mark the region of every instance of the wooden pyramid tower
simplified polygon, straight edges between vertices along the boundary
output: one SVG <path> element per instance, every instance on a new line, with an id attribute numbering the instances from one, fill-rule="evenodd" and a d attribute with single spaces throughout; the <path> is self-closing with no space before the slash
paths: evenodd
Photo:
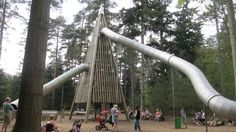
<path id="1" fill-rule="evenodd" d="M 114 103 L 118 104 L 123 103 L 126 112 L 126 105 L 123 93 L 117 71 L 113 55 L 111 44 L 111 42 L 109 38 L 100 35 L 100 30 L 101 28 L 106 26 L 106 24 L 103 11 L 101 10 L 102 8 L 101 7 L 99 15 L 96 21 L 96 25 L 93 33 L 92 40 L 89 46 L 84 63 L 89 64 L 90 67 L 88 72 L 83 73 L 80 78 L 80 79 L 75 95 L 73 106 L 75 102 L 76 104 L 82 103 L 87 103 L 86 110 L 86 121 L 88 121 L 90 109 L 91 104 L 98 103 L 105 103 L 114 104 Z M 127 115 L 127 111 L 126 113 L 125 111 L 127 120 L 128 119 Z"/>

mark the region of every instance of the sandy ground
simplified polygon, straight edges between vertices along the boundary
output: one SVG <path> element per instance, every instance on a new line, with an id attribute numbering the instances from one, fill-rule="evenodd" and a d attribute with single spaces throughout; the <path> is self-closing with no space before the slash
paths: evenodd
<path id="1" fill-rule="evenodd" d="M 206 127 L 204 126 L 197 126 L 192 124 L 190 120 L 187 128 L 175 129 L 175 125 L 173 120 L 169 119 L 168 119 L 164 122 L 156 122 L 149 120 L 142 120 L 141 122 L 141 126 L 142 132 L 206 132 Z M 133 126 L 134 124 L 134 120 L 128 121 L 127 122 L 122 114 L 119 119 L 118 126 L 118 131 L 121 132 L 133 132 L 134 130 Z M 72 124 L 75 119 L 82 118 L 81 116 L 73 116 L 72 120 L 68 120 L 68 117 L 66 116 L 61 123 L 59 117 L 57 120 L 57 124 L 58 126 L 61 130 L 61 132 L 67 132 L 71 129 L 72 125 Z M 225 125 L 227 126 L 209 127 L 208 128 L 208 132 L 236 132 L 236 126 L 231 126 Z M 81 128 L 82 132 L 95 132 L 95 126 L 98 125 L 98 122 L 93 121 L 89 121 L 88 123 L 83 122 Z M 9 132 L 10 132 L 14 123 L 14 121 L 13 120 L 8 131 Z M 108 124 L 107 125 L 109 129 L 108 131 L 112 131 L 112 127 Z M 42 124 L 45 124 L 46 122 L 47 121 L 42 121 Z M 105 129 L 101 131 L 106 131 Z M 0 123 L 1 125 L 3 124 L 1 123 Z"/>

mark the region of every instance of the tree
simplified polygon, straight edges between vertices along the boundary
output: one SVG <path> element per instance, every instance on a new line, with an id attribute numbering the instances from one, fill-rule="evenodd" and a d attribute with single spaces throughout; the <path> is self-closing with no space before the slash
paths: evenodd
<path id="1" fill-rule="evenodd" d="M 236 85 L 236 23 L 234 9 L 233 1 L 232 0 L 228 0 L 226 4 L 227 5 L 227 9 L 229 20 L 228 19 L 229 24 L 230 38 L 232 53 L 233 64 L 234 70 L 234 84 Z M 236 98 L 236 87 L 235 88 L 235 100 Z"/>
<path id="2" fill-rule="evenodd" d="M 64 89 L 55 89 L 53 92 L 55 93 L 51 93 L 43 97 L 43 108 L 46 109 L 55 109 L 59 110 L 61 109 L 60 105 L 61 99 L 61 91 Z M 50 81 L 54 79 L 55 73 L 55 62 L 54 62 L 55 60 L 51 61 L 47 66 L 45 72 L 45 84 Z M 63 66 L 61 58 L 58 58 L 56 67 L 57 71 L 57 76 L 63 74 Z M 54 103 L 55 102 L 56 103 L 52 104 L 52 99 Z M 68 90 L 67 92 L 72 92 Z M 63 87 L 62 85 L 61 87 Z"/>
<path id="3" fill-rule="evenodd" d="M 6 95 L 5 92 L 6 94 L 7 88 L 7 81 L 8 81 L 6 73 L 4 73 L 4 72 L 1 68 L 0 71 L 0 99 L 3 100 L 4 100 L 4 99 Z"/>
<path id="4" fill-rule="evenodd" d="M 86 10 L 82 9 L 84 10 L 79 11 L 79 13 L 75 15 L 75 17 L 73 23 L 65 26 L 65 27 L 62 34 L 62 48 L 66 49 L 67 51 L 65 56 L 67 68 L 72 68 L 77 65 L 83 62 L 88 48 L 88 44 L 89 42 L 88 37 L 91 32 L 91 30 L 89 26 L 87 26 L 87 24 L 85 20 Z"/>
<path id="5" fill-rule="evenodd" d="M 123 77 L 122 75 L 124 96 L 125 95 L 127 102 L 128 100 L 128 104 L 130 104 L 131 108 L 135 109 L 135 105 L 139 105 L 138 104 L 137 102 L 141 102 L 139 100 L 139 96 L 134 96 L 137 95 L 139 95 L 140 91 L 140 89 L 136 87 L 139 86 L 139 80 L 137 76 L 138 69 L 136 65 L 138 64 L 138 53 L 135 51 L 131 49 L 127 48 L 125 48 L 123 52 L 122 63 L 124 63 L 123 68 L 124 66 L 123 73 Z M 137 97 L 136 99 L 134 98 Z M 136 91 L 136 94 L 135 93 Z"/>
<path id="6" fill-rule="evenodd" d="M 231 51 L 223 52 L 221 52 L 226 50 L 226 48 L 225 46 L 229 44 L 226 38 L 227 34 L 229 37 L 227 22 L 227 16 L 225 12 L 225 5 L 226 1 L 218 0 L 211 0 L 212 3 L 206 5 L 206 9 L 207 9 L 203 14 L 203 19 L 204 21 L 208 21 L 215 22 L 216 30 L 216 42 L 218 53 L 218 58 L 219 63 L 217 63 L 219 67 L 219 75 L 215 75 L 220 77 L 220 80 L 221 94 L 225 95 L 225 90 L 230 87 L 225 87 L 227 80 L 224 78 L 230 74 L 225 74 L 225 65 L 222 64 L 227 60 L 225 57 L 228 52 L 232 52 Z"/>
<path id="7" fill-rule="evenodd" d="M 108 22 L 107 25 L 112 27 L 110 23 L 110 20 L 114 19 L 115 14 L 109 11 L 109 9 L 114 8 L 117 4 L 114 2 L 109 1 L 111 0 L 92 0 L 90 1 L 86 1 L 87 5 L 88 4 L 86 8 L 85 9 L 86 12 L 88 12 L 86 21 L 87 19 L 88 26 L 92 24 L 93 26 L 93 22 L 96 20 L 98 13 L 99 10 L 101 5 L 103 5 L 104 9 L 105 18 L 107 21 Z"/>
<path id="8" fill-rule="evenodd" d="M 153 34 L 150 35 L 148 45 L 155 48 L 171 53 L 179 57 L 184 58 L 190 62 L 194 63 L 196 56 L 196 49 L 200 47 L 202 43 L 201 23 L 195 20 L 194 21 L 194 17 L 195 10 L 188 7 L 187 3 L 180 11 L 175 12 L 172 14 L 167 12 L 164 4 L 159 6 L 160 11 L 158 11 L 163 13 L 159 14 L 157 18 L 151 18 L 157 21 L 152 22 L 153 24 L 149 27 Z M 151 68 L 149 69 L 147 78 L 148 90 L 147 88 L 148 94 L 149 104 L 150 108 L 160 107 L 165 110 L 169 112 L 172 110 L 170 106 L 166 105 L 172 101 L 172 96 L 167 96 L 171 91 L 171 87 L 170 83 L 172 82 L 171 77 L 171 72 L 170 67 L 158 60 L 152 60 L 148 58 L 148 64 Z M 176 100 L 175 102 L 177 107 L 181 107 L 181 105 L 186 105 L 186 107 L 190 108 L 193 100 L 192 95 L 197 96 L 193 93 L 193 89 L 188 87 L 192 87 L 189 80 L 186 76 L 181 73 L 176 71 L 174 74 L 175 92 Z"/>
<path id="9" fill-rule="evenodd" d="M 20 76 L 18 75 L 14 75 L 14 76 L 6 74 L 3 70 L 0 70 L 0 100 L 5 100 L 3 99 L 7 96 L 9 96 L 13 99 L 14 99 L 18 98 L 19 92 Z"/>
<path id="10" fill-rule="evenodd" d="M 40 132 L 41 123 L 42 105 L 43 87 L 44 81 L 43 81 L 45 65 L 46 51 L 48 34 L 49 16 L 50 4 L 50 0 L 33 0 L 32 3 L 27 37 L 24 61 L 22 73 L 22 78 L 20 88 L 19 102 L 18 111 L 16 122 L 12 132 L 32 132 L 32 130 Z"/>
<path id="11" fill-rule="evenodd" d="M 201 46 L 203 39 L 203 37 L 201 33 L 201 27 L 202 23 L 197 21 L 198 20 L 193 21 L 194 19 L 195 9 L 189 9 L 188 7 L 188 3 L 187 3 L 181 8 L 183 9 L 179 12 L 175 13 L 176 18 L 177 17 L 176 23 L 175 36 L 176 36 L 174 39 L 174 44 L 171 51 L 173 53 L 177 56 L 178 56 L 190 62 L 191 63 L 193 63 L 196 58 L 196 49 L 200 46 Z"/>
<path id="12" fill-rule="evenodd" d="M 234 7 L 233 0 L 228 0 L 226 3 L 227 8 L 227 12 L 229 20 L 228 19 L 229 27 L 230 37 L 232 53 L 233 64 L 234 72 L 234 85 L 236 85 L 236 22 L 235 18 Z M 179 5 L 184 5 L 182 4 L 188 0 L 178 0 Z M 235 88 L 235 99 L 236 97 L 236 86 Z"/>
<path id="13" fill-rule="evenodd" d="M 49 32 L 49 38 L 48 49 L 51 54 L 50 58 L 51 58 L 54 63 L 54 75 L 53 75 L 55 79 L 58 75 L 61 75 L 59 74 L 58 73 L 58 62 L 60 55 L 59 45 L 61 38 L 60 34 L 63 29 L 63 28 L 65 24 L 65 19 L 61 16 L 60 16 L 55 19 L 51 19 L 50 23 Z M 55 89 L 52 93 L 52 101 L 51 99 L 52 107 L 50 108 L 55 108 Z M 51 49 L 50 50 L 49 46 L 55 46 L 55 48 Z"/>

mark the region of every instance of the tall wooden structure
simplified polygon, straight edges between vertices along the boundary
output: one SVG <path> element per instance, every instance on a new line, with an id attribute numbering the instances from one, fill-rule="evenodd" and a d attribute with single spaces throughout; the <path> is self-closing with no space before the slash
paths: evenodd
<path id="1" fill-rule="evenodd" d="M 88 49 L 84 63 L 89 64 L 89 71 L 82 74 L 76 91 L 74 101 L 72 105 L 77 104 L 83 103 L 87 103 L 86 108 L 86 121 L 88 121 L 90 110 L 91 104 L 100 103 L 105 104 L 103 103 L 110 104 L 118 104 L 123 103 L 125 110 L 126 111 L 126 105 L 123 93 L 117 71 L 113 55 L 110 39 L 104 36 L 101 36 L 99 32 L 101 28 L 106 26 L 106 24 L 103 11 L 100 9 L 99 13 L 99 17 L 98 15 L 91 42 Z M 127 112 L 125 111 L 127 119 L 128 119 Z M 73 105 L 72 108 L 73 110 Z"/>

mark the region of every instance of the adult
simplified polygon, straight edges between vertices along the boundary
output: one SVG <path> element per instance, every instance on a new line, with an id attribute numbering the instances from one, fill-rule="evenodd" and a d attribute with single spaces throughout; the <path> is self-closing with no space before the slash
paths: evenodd
<path id="1" fill-rule="evenodd" d="M 141 131 L 140 124 L 140 116 L 141 116 L 140 112 L 141 114 L 139 106 L 136 106 L 135 111 L 135 115 L 134 113 L 135 117 L 135 121 L 134 126 L 135 131 L 137 131 L 137 128 L 140 132 Z"/>
<path id="2" fill-rule="evenodd" d="M 4 123 L 2 127 L 2 128 L 1 132 L 6 132 L 9 124 L 10 124 L 12 111 L 15 109 L 11 106 L 10 101 L 11 103 L 11 98 L 10 97 L 6 97 L 4 102 L 3 105 L 3 109 Z"/>
<path id="3" fill-rule="evenodd" d="M 127 108 L 129 119 L 134 119 L 134 115 L 133 110 L 129 107 L 127 107 Z"/>
<path id="4" fill-rule="evenodd" d="M 187 127 L 187 122 L 186 117 L 187 119 L 186 115 L 186 111 L 185 113 L 184 107 L 182 107 L 180 112 L 181 116 L 181 119 L 183 123 L 185 126 L 186 129 Z"/>
<path id="5" fill-rule="evenodd" d="M 113 126 L 113 131 L 116 132 L 117 131 L 118 119 L 118 108 L 117 110 L 118 106 L 116 105 L 115 104 L 111 110 L 110 111 L 112 120 L 111 118 L 111 120 L 114 125 Z"/>

